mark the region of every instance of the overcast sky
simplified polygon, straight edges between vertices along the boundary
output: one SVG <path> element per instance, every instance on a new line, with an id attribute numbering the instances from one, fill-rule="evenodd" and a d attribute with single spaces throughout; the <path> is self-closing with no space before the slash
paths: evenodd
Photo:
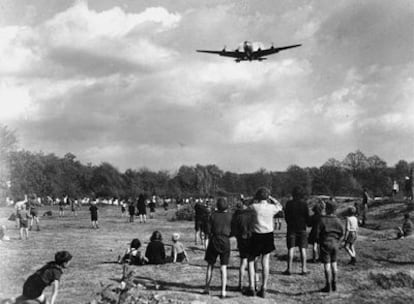
<path id="1" fill-rule="evenodd" d="M 328 0 L 279 1 L 269 0 L 246 1 L 234 0 L 223 1 L 177 0 L 161 1 L 113 0 L 65 1 L 35 0 L 0 0 L 0 122 L 16 131 L 20 147 L 35 152 L 54 153 L 61 157 L 68 152 L 75 154 L 80 161 L 98 165 L 105 160 L 121 170 L 146 167 L 152 170 L 177 170 L 181 165 L 216 164 L 222 169 L 237 172 L 252 172 L 262 168 L 269 170 L 284 170 L 291 164 L 302 166 L 319 166 L 332 157 L 342 160 L 347 153 L 359 149 L 369 156 L 376 154 L 392 166 L 400 159 L 414 161 L 414 1 Z M 232 59 L 208 54 L 196 53 L 195 49 L 234 49 L 245 39 L 267 47 L 302 43 L 301 47 L 285 51 L 269 57 L 268 61 L 235 63 Z"/>

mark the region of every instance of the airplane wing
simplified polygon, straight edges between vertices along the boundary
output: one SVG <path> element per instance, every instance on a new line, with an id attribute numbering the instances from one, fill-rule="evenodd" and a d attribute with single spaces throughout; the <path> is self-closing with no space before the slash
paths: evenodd
<path id="1" fill-rule="evenodd" d="M 224 50 L 220 51 L 204 50 L 195 50 L 198 52 L 213 54 L 216 54 L 222 56 L 236 58 L 243 58 L 245 55 L 245 53 L 241 51 L 228 51 Z"/>
<path id="2" fill-rule="evenodd" d="M 268 49 L 260 50 L 258 50 L 253 53 L 255 57 L 260 57 L 273 54 L 278 52 L 284 50 L 301 46 L 301 44 L 295 44 L 297 45 L 292 45 L 280 47 L 272 47 Z"/>

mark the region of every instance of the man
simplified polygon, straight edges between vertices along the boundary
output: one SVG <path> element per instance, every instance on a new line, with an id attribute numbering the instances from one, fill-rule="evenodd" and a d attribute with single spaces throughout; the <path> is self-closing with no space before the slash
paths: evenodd
<path id="1" fill-rule="evenodd" d="M 368 209 L 368 205 L 369 197 L 368 192 L 366 188 L 363 188 L 362 197 L 362 208 L 361 206 L 362 219 L 361 226 L 365 226 L 366 222 L 367 215 Z"/>
<path id="2" fill-rule="evenodd" d="M 306 228 L 310 220 L 309 211 L 305 198 L 306 196 L 305 189 L 300 186 L 295 186 L 292 191 L 292 199 L 286 203 L 285 212 L 285 218 L 287 225 L 287 234 L 286 238 L 288 253 L 287 270 L 282 273 L 286 275 L 291 275 L 295 247 L 299 247 L 300 251 L 301 264 L 302 268 L 301 275 L 307 275 L 306 255 L 306 251 L 308 244 Z"/>
<path id="3" fill-rule="evenodd" d="M 255 212 L 257 217 L 253 229 L 253 231 L 250 242 L 249 259 L 248 257 L 249 267 L 249 289 L 245 295 L 254 296 L 256 291 L 255 274 L 256 274 L 255 267 L 256 258 L 261 257 L 262 271 L 262 285 L 260 291 L 256 294 L 265 299 L 269 272 L 269 263 L 270 253 L 275 249 L 274 242 L 274 233 L 273 235 L 274 227 L 273 218 L 278 212 L 282 210 L 282 205 L 277 200 L 270 196 L 270 191 L 266 188 L 258 188 L 254 199 L 255 203 L 250 206 Z"/>

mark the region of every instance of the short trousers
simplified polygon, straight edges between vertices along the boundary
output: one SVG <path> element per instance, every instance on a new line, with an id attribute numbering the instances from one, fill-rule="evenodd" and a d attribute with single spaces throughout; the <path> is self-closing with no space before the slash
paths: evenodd
<path id="1" fill-rule="evenodd" d="M 26 219 L 22 219 L 19 221 L 20 225 L 19 227 L 22 228 L 28 228 L 28 220 Z"/>
<path id="2" fill-rule="evenodd" d="M 337 260 L 337 256 L 339 249 L 339 242 L 336 240 L 327 240 L 320 244 L 320 258 L 321 262 L 325 264 L 330 263 L 336 262 Z"/>
<path id="3" fill-rule="evenodd" d="M 195 231 L 200 231 L 202 229 L 202 225 L 203 225 L 202 221 L 198 219 L 196 219 L 195 222 Z"/>
<path id="4" fill-rule="evenodd" d="M 36 217 L 38 216 L 38 210 L 34 209 L 31 209 L 30 211 L 30 215 Z"/>
<path id="5" fill-rule="evenodd" d="M 241 259 L 248 258 L 249 256 L 250 249 L 251 245 L 251 240 L 250 238 L 246 239 L 241 238 L 237 238 L 237 244 L 239 252 L 239 254 Z"/>
<path id="6" fill-rule="evenodd" d="M 249 259 L 254 258 L 258 256 L 267 254 L 275 250 L 274 241 L 274 236 L 273 232 L 269 232 L 271 233 L 265 233 L 261 234 L 257 233 L 253 233 L 250 242 Z"/>
<path id="7" fill-rule="evenodd" d="M 346 244 L 354 244 L 357 238 L 357 233 L 354 231 L 350 231 L 348 234 L 348 235 L 345 241 Z"/>
<path id="8" fill-rule="evenodd" d="M 183 262 L 185 260 L 185 256 L 184 252 L 179 253 L 177 255 L 177 257 L 176 261 L 179 262 Z"/>
<path id="9" fill-rule="evenodd" d="M 286 240 L 288 249 L 296 247 L 303 248 L 307 248 L 308 246 L 307 232 L 306 231 L 302 231 L 300 232 L 291 232 L 287 233 Z"/>
<path id="10" fill-rule="evenodd" d="M 98 220 L 98 216 L 95 214 L 91 214 L 91 221 L 97 221 Z"/>
<path id="11" fill-rule="evenodd" d="M 225 246 L 221 246 L 221 248 L 217 248 L 214 244 L 215 243 L 213 239 L 211 239 L 209 243 L 205 254 L 205 258 L 204 258 L 209 264 L 213 264 L 214 265 L 218 256 L 220 256 L 220 264 L 223 265 L 227 265 L 229 264 L 230 256 L 230 251 L 231 251 L 229 239 L 228 242 Z"/>

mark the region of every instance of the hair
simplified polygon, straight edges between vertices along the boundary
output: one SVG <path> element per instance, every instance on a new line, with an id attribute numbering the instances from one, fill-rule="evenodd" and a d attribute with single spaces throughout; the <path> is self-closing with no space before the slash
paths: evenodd
<path id="1" fill-rule="evenodd" d="M 131 248 L 137 249 L 141 247 L 141 243 L 139 239 L 136 238 L 132 240 L 130 245 L 130 249 Z"/>
<path id="2" fill-rule="evenodd" d="M 314 213 L 315 214 L 321 215 L 323 210 L 325 209 L 325 202 L 321 200 L 319 200 L 312 208 L 312 210 Z"/>
<path id="3" fill-rule="evenodd" d="M 158 231 L 154 231 L 150 239 L 150 241 L 162 241 L 162 236 L 160 232 Z"/>
<path id="4" fill-rule="evenodd" d="M 354 206 L 350 206 L 348 209 L 348 215 L 352 216 L 356 214 L 356 208 Z"/>
<path id="5" fill-rule="evenodd" d="M 173 241 L 178 241 L 180 237 L 180 234 L 178 233 L 173 233 L 172 238 Z"/>
<path id="6" fill-rule="evenodd" d="M 326 214 L 329 215 L 334 214 L 336 209 L 336 204 L 330 201 L 329 200 L 326 204 Z"/>
<path id="7" fill-rule="evenodd" d="M 264 187 L 260 187 L 256 192 L 254 199 L 255 197 L 255 199 L 260 201 L 265 200 L 267 200 L 270 194 L 270 190 L 268 188 Z"/>
<path id="8" fill-rule="evenodd" d="M 292 193 L 291 193 L 294 200 L 298 200 L 302 199 L 306 197 L 306 193 L 305 189 L 301 186 L 296 186 L 292 189 Z"/>
<path id="9" fill-rule="evenodd" d="M 72 259 L 72 255 L 67 251 L 60 251 L 55 254 L 55 260 L 56 264 L 61 265 L 61 266 L 65 263 L 71 260 Z"/>
<path id="10" fill-rule="evenodd" d="M 228 209 L 228 203 L 226 199 L 222 197 L 221 197 L 217 199 L 217 207 L 218 211 L 224 211 Z"/>
<path id="11" fill-rule="evenodd" d="M 404 219 L 409 219 L 410 218 L 410 214 L 409 213 L 405 213 L 404 215 Z"/>

